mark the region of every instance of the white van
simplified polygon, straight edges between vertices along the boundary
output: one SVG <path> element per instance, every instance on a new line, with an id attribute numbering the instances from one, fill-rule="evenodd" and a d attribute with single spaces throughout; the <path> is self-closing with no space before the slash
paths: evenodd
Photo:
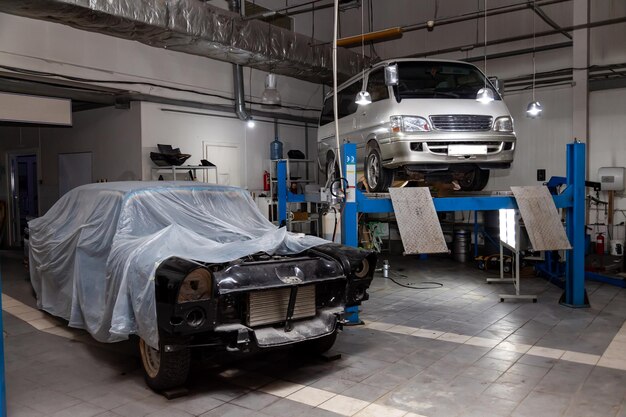
<path id="1" fill-rule="evenodd" d="M 421 59 L 399 59 L 380 62 L 367 71 L 364 80 L 361 73 L 338 87 L 339 134 L 341 143 L 349 142 L 357 144 L 358 170 L 362 169 L 369 191 L 384 192 L 392 185 L 400 185 L 410 180 L 443 181 L 456 181 L 462 190 L 481 190 L 487 185 L 490 169 L 507 169 L 513 162 L 516 138 L 511 115 L 497 90 L 476 66 L 460 61 Z M 336 170 L 336 147 L 332 91 L 325 99 L 318 127 L 318 152 L 321 166 L 326 169 L 327 178 L 332 178 Z M 371 105 L 357 105 L 354 98 L 365 86 L 371 97 Z M 476 101 L 477 94 L 483 87 L 493 92 L 493 100 L 489 102 Z"/>

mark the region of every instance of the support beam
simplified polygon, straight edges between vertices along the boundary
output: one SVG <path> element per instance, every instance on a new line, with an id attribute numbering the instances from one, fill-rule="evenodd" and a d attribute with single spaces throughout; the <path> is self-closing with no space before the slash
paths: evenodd
<path id="1" fill-rule="evenodd" d="M 589 54 L 590 32 L 589 28 L 582 27 L 573 31 L 573 79 L 574 83 L 573 92 L 573 136 L 583 142 L 588 142 L 589 134 L 589 90 L 588 86 L 589 66 L 590 61 Z M 585 25 L 589 24 L 590 12 L 590 0 L 574 0 L 573 8 L 574 26 Z M 590 152 L 588 148 L 587 159 Z"/>
<path id="2" fill-rule="evenodd" d="M 546 23 L 554 29 L 558 30 L 565 36 L 569 39 L 572 39 L 572 35 L 571 35 L 566 31 L 564 30 L 552 19 L 538 6 L 535 4 L 533 4 L 533 9 L 534 11 L 537 15 L 539 17 Z"/>

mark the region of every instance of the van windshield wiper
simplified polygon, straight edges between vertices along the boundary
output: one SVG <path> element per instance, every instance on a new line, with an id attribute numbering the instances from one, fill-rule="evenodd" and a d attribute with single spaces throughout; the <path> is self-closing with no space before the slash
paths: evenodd
<path id="1" fill-rule="evenodd" d="M 437 91 L 433 89 L 418 89 L 416 90 L 410 90 L 401 92 L 400 94 L 402 98 L 435 98 L 438 96 L 442 96 L 454 98 L 460 98 L 460 95 L 455 93 L 442 91 Z"/>

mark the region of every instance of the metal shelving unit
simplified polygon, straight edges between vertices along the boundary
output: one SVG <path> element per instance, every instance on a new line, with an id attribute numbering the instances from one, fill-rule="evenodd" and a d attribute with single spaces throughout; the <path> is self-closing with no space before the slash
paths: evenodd
<path id="1" fill-rule="evenodd" d="M 317 184 L 317 171 L 316 167 L 317 161 L 309 159 L 286 159 L 269 160 L 270 166 L 270 196 L 272 196 L 272 205 L 276 205 L 277 201 L 276 197 L 278 176 L 277 168 L 279 162 L 284 161 L 287 170 L 288 186 L 290 190 L 294 183 L 298 193 L 304 194 L 305 190 L 304 188 L 306 184 Z M 319 220 L 319 216 L 313 208 L 313 203 L 301 203 L 302 205 L 306 204 L 306 210 L 309 214 L 309 220 L 295 220 L 287 219 L 287 228 L 291 231 L 294 226 L 310 225 L 314 223 L 318 232 L 320 227 Z M 310 176 L 310 167 L 313 166 L 314 177 Z M 279 223 L 273 216 L 270 220 L 277 224 Z M 270 217 L 274 213 L 270 208 Z"/>
<path id="2" fill-rule="evenodd" d="M 157 180 L 159 175 L 164 173 L 172 175 L 174 181 L 178 180 L 177 179 L 177 173 L 181 172 L 186 175 L 190 171 L 192 171 L 194 177 L 197 177 L 197 170 L 203 171 L 207 173 L 210 171 L 214 171 L 215 175 L 215 181 L 211 183 L 218 184 L 218 171 L 216 166 L 190 165 L 182 165 L 180 166 L 173 166 L 151 167 L 151 180 Z M 209 182 L 208 175 L 206 181 Z"/>

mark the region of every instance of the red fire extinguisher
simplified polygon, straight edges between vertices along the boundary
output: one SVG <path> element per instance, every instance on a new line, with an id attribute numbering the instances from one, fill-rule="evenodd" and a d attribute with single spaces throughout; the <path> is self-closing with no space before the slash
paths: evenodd
<path id="1" fill-rule="evenodd" d="M 605 238 L 603 234 L 604 233 L 598 233 L 596 237 L 596 254 L 601 255 L 605 254 Z"/>
<path id="2" fill-rule="evenodd" d="M 270 176 L 269 172 L 265 171 L 264 172 L 263 180 L 264 184 L 264 191 L 269 191 L 270 189 Z"/>

